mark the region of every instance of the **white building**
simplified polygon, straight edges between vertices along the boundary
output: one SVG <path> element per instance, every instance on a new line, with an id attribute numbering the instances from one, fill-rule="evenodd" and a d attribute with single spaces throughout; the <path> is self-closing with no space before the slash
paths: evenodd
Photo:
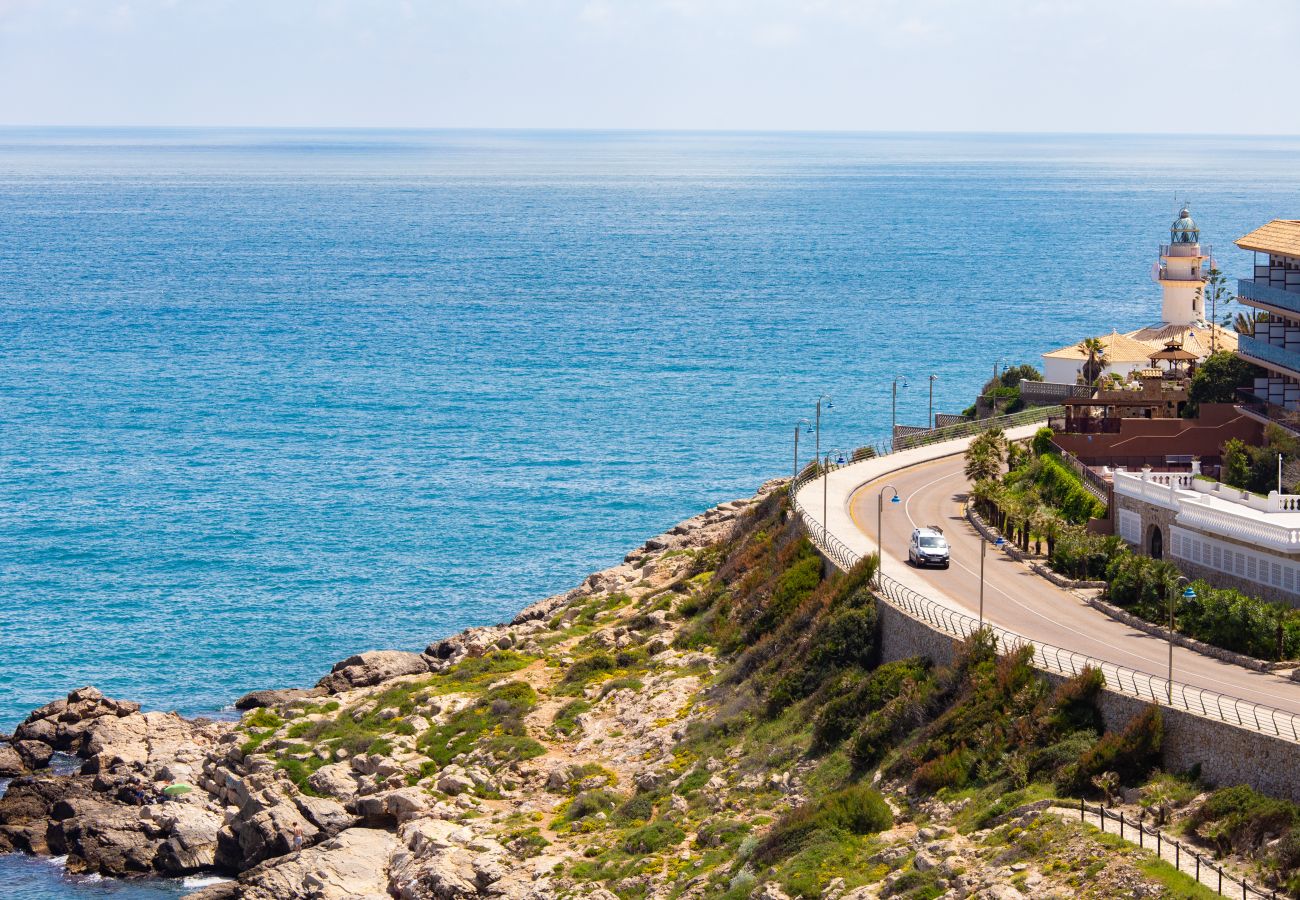
<path id="1" fill-rule="evenodd" d="M 1102 373 L 1124 377 L 1150 367 L 1149 355 L 1158 351 L 1172 340 L 1202 360 L 1214 350 L 1236 350 L 1237 334 L 1205 320 L 1205 284 L 1214 265 L 1210 247 L 1201 245 L 1199 229 L 1185 206 L 1170 229 L 1169 243 L 1160 245 L 1157 262 L 1152 266 L 1152 279 L 1162 287 L 1161 320 L 1153 324 L 1133 331 L 1098 336 L 1106 348 Z M 1074 384 L 1079 380 L 1087 356 L 1079 347 L 1079 342 L 1043 354 L 1044 380 L 1049 383 Z"/>
<path id="2" fill-rule="evenodd" d="M 1232 587 L 1252 595 L 1300 606 L 1300 496 L 1271 492 L 1266 498 L 1188 473 L 1116 470 L 1113 474 L 1115 530 L 1119 536 L 1152 558 L 1168 558 L 1191 577 L 1203 577 L 1217 586 Z"/>

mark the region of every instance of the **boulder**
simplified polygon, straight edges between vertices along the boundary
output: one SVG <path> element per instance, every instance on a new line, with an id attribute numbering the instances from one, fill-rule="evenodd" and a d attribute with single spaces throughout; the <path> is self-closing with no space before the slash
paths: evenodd
<path id="1" fill-rule="evenodd" d="M 279 707 L 298 701 L 313 699 L 319 697 L 326 696 L 329 692 L 319 687 L 309 689 L 300 689 L 258 690 L 247 693 L 238 699 L 234 704 L 236 709 L 243 710 L 267 707 Z"/>
<path id="2" fill-rule="evenodd" d="M 106 698 L 94 687 L 86 687 L 71 691 L 65 700 L 55 701 L 32 712 L 14 732 L 14 743 L 30 740 L 38 741 L 60 751 L 80 752 L 89 729 L 99 718 L 128 716 L 139 711 L 139 704 Z"/>
<path id="3" fill-rule="evenodd" d="M 322 843 L 297 853 L 261 864 L 242 876 L 242 900 L 390 900 L 388 860 L 400 846 L 395 835 L 378 829 L 351 828 Z"/>
<path id="4" fill-rule="evenodd" d="M 195 803 L 168 803 L 145 808 L 144 814 L 169 836 L 159 848 L 154 862 L 157 869 L 164 874 L 173 877 L 187 875 L 212 867 L 215 863 L 218 835 L 223 819 L 217 811 Z"/>
<path id="5" fill-rule="evenodd" d="M 148 827 L 140 809 L 89 799 L 61 800 L 55 804 L 52 814 L 58 821 L 51 824 L 49 831 L 49 852 L 68 856 L 67 867 L 70 872 L 123 876 L 149 874 L 154 871 L 154 859 L 162 842 Z"/>
<path id="6" fill-rule="evenodd" d="M 384 651 L 372 651 L 352 656 L 336 664 L 328 675 L 321 679 L 317 686 L 331 693 L 336 693 L 356 688 L 376 685 L 398 677 L 430 672 L 429 661 L 422 654 L 400 651 L 388 650 Z"/>
<path id="7" fill-rule="evenodd" d="M 48 766 L 55 750 L 49 745 L 40 741 L 30 740 L 19 740 L 14 743 L 13 747 L 21 757 L 28 768 L 33 770 L 42 769 Z"/>
<path id="8" fill-rule="evenodd" d="M 346 802 L 356 797 L 358 793 L 358 783 L 351 764 L 346 761 L 322 766 L 308 778 L 308 785 L 318 793 Z"/>
<path id="9" fill-rule="evenodd" d="M 28 767 L 18 750 L 8 744 L 0 744 L 0 777 L 10 778 L 25 774 Z"/>

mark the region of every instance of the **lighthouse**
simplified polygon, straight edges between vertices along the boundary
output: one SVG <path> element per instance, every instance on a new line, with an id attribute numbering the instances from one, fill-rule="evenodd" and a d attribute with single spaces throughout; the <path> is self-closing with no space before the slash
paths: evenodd
<path id="1" fill-rule="evenodd" d="M 1204 300 L 1204 288 L 1213 264 L 1208 247 L 1202 248 L 1199 229 L 1191 216 L 1188 208 L 1184 206 L 1171 226 L 1169 243 L 1161 245 L 1155 275 L 1163 290 L 1162 320 L 1165 325 L 1190 326 L 1203 324 L 1205 319 Z"/>

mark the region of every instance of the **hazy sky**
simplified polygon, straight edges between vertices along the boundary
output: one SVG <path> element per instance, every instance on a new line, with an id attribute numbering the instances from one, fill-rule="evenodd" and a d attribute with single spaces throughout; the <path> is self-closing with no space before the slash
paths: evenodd
<path id="1" fill-rule="evenodd" d="M 1295 84 L 1298 0 L 692 0 L 47 0 L 0 0 L 0 124 L 318 125 L 459 127 L 1068 131 L 1296 133 L 1289 97 L 1272 100 L 1258 86 Z"/>

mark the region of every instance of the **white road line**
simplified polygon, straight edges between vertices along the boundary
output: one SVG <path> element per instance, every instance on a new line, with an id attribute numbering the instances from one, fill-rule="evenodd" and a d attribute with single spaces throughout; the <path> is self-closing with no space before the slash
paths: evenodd
<path id="1" fill-rule="evenodd" d="M 1097 635 L 1084 632 L 1065 624 L 1022 602 L 985 579 L 986 589 L 996 592 L 1018 607 L 1046 622 L 1076 636 L 1095 642 L 1117 654 L 1163 669 L 1167 664 L 1167 656 L 1152 658 L 1125 647 L 1120 647 Z M 1225 681 L 1206 673 L 1196 672 L 1199 681 L 1220 686 L 1222 693 L 1232 695 L 1244 692 L 1272 701 L 1292 699 L 1276 691 L 1271 693 L 1243 684 Z M 904 503 L 904 512 L 913 528 L 918 526 L 910 512 L 910 502 L 921 492 L 942 481 L 965 475 L 960 471 L 955 471 L 938 477 L 915 488 Z M 979 572 L 953 559 L 952 563 L 977 578 Z M 1186 656 L 1195 652 L 1179 647 L 1175 656 Z M 856 496 L 867 485 L 863 485 L 850 496 L 851 506 Z M 939 587 L 935 582 L 923 578 L 924 583 Z M 883 546 L 882 535 L 877 535 L 878 546 Z M 1008 630 L 1016 632 L 1016 628 L 1000 625 Z M 969 613 L 970 607 L 961 606 Z M 1117 665 L 1113 659 L 1106 661 Z M 1092 652 L 1084 655 L 1098 655 Z M 1175 675 L 1179 674 L 1175 666 Z M 976 535 L 978 540 L 984 540 Z"/>

